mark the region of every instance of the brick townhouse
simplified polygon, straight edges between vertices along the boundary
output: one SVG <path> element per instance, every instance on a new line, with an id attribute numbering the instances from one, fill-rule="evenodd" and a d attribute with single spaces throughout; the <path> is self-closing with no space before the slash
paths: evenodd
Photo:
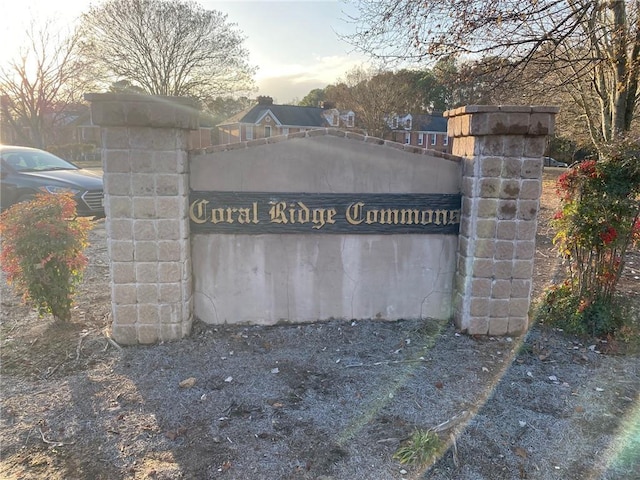
<path id="1" fill-rule="evenodd" d="M 447 119 L 441 115 L 435 114 L 424 114 L 418 115 L 407 114 L 403 115 L 396 115 L 388 117 L 387 122 L 391 130 L 390 139 L 396 142 L 417 146 L 428 149 L 451 153 L 451 151 L 449 139 L 447 135 Z"/>

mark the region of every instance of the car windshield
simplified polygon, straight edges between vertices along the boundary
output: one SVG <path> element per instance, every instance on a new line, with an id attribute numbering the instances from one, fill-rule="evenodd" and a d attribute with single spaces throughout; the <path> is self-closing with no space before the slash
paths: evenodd
<path id="1" fill-rule="evenodd" d="M 76 170 L 78 167 L 56 156 L 44 151 L 32 150 L 3 150 L 0 154 L 1 159 L 17 171 L 39 171 L 62 170 Z"/>

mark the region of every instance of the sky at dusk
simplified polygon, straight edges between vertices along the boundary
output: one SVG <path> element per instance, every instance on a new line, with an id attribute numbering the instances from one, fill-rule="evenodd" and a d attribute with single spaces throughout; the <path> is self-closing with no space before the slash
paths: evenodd
<path id="1" fill-rule="evenodd" d="M 246 38 L 244 45 L 249 52 L 249 63 L 259 68 L 255 77 L 259 90 L 256 94 L 272 96 L 277 103 L 286 103 L 294 99 L 302 99 L 312 88 L 321 88 L 342 78 L 349 69 L 367 63 L 367 58 L 353 51 L 353 47 L 340 40 L 338 36 L 352 32 L 354 27 L 348 20 L 349 13 L 353 13 L 353 7 L 340 0 L 299 0 L 295 1 L 253 0 L 197 0 L 205 9 L 214 9 L 227 14 L 229 23 L 234 23 Z M 12 57 L 23 42 L 23 33 L 32 18 L 40 20 L 53 18 L 62 23 L 70 24 L 95 1 L 86 0 L 0 0 L 0 10 L 3 18 L 0 22 L 0 63 Z"/>

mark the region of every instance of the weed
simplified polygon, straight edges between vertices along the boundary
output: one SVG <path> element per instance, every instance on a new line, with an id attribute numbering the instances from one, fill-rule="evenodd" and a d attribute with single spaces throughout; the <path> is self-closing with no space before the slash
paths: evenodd
<path id="1" fill-rule="evenodd" d="M 393 458 L 397 460 L 401 463 L 410 465 L 423 466 L 432 462 L 441 452 L 445 444 L 439 436 L 433 430 L 417 430 L 412 434 L 411 438 L 394 453 Z"/>

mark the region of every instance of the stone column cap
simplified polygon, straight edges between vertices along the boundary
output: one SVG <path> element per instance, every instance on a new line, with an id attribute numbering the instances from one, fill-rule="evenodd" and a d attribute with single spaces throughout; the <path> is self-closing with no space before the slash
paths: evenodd
<path id="1" fill-rule="evenodd" d="M 548 113 L 557 114 L 560 108 L 556 106 L 518 105 L 468 105 L 448 110 L 443 113 L 443 116 L 447 118 L 451 118 L 456 116 L 475 113 L 490 113 L 494 112 L 515 113 Z"/>
<path id="2" fill-rule="evenodd" d="M 559 111 L 559 107 L 553 106 L 488 105 L 469 105 L 444 112 L 443 116 L 448 119 L 448 136 L 453 137 L 482 136 L 509 135 L 544 136 L 552 135 L 555 127 L 555 116 Z"/>
<path id="3" fill-rule="evenodd" d="M 92 124 L 102 126 L 119 126 L 165 128 L 173 128 L 190 130 L 199 128 L 199 118 L 200 112 L 194 99 L 185 97 L 160 96 L 140 94 L 104 93 L 85 93 L 84 98 L 91 103 L 91 118 Z"/>

